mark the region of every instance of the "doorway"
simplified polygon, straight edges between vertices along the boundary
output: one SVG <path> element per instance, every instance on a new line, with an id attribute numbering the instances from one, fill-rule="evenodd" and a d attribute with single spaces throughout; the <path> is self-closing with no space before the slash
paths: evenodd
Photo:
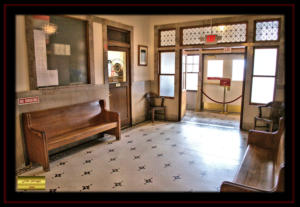
<path id="1" fill-rule="evenodd" d="M 186 112 L 184 115 L 181 110 L 181 120 L 186 121 L 200 122 L 202 123 L 229 126 L 236 128 L 241 128 L 242 116 L 243 90 L 244 86 L 245 66 L 245 53 L 246 49 L 241 47 L 237 47 L 235 48 L 231 48 L 231 53 L 225 53 L 223 48 L 213 48 L 186 50 L 182 50 L 181 55 L 181 84 L 182 88 L 181 93 L 180 108 L 186 108 Z M 225 78 L 230 80 L 230 86 L 225 86 L 221 83 Z"/>
<path id="2" fill-rule="evenodd" d="M 113 46 L 109 46 L 107 55 L 108 59 L 108 72 L 109 92 L 110 110 L 115 111 L 120 113 L 121 123 L 122 128 L 131 126 L 131 111 L 130 104 L 131 106 L 130 93 L 131 90 L 130 85 L 130 79 L 129 48 L 125 48 Z"/>

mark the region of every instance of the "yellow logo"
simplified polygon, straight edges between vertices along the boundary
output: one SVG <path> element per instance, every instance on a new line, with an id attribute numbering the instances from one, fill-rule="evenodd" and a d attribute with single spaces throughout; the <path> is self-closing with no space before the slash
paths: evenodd
<path id="1" fill-rule="evenodd" d="M 17 179 L 17 189 L 20 190 L 45 190 L 46 184 L 45 176 L 18 176 Z"/>

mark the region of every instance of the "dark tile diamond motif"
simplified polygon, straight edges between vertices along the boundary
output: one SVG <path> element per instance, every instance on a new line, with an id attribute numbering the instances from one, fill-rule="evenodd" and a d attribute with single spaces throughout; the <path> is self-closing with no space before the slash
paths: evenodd
<path id="1" fill-rule="evenodd" d="M 128 144 L 133 142 L 134 141 L 130 140 L 126 143 Z"/>
<path id="2" fill-rule="evenodd" d="M 89 170 L 91 171 L 84 171 L 82 175 L 80 176 L 90 175 L 93 170 Z"/>
<path id="3" fill-rule="evenodd" d="M 175 144 L 170 145 L 173 147 L 174 147 L 178 146 Z"/>
<path id="4" fill-rule="evenodd" d="M 114 149 L 109 149 L 108 153 L 109 152 L 114 152 Z"/>
<path id="5" fill-rule="evenodd" d="M 152 142 L 152 139 L 147 139 L 146 142 Z"/>
<path id="6" fill-rule="evenodd" d="M 173 176 L 173 181 L 180 179 L 181 179 L 181 176 L 179 175 L 175 176 Z"/>
<path id="7" fill-rule="evenodd" d="M 62 162 L 58 162 L 60 163 L 56 166 L 61 166 L 66 164 L 68 162 L 66 161 Z"/>
<path id="8" fill-rule="evenodd" d="M 52 179 L 57 178 L 61 178 L 64 173 L 57 173 L 53 176 L 55 177 L 52 177 Z"/>
<path id="9" fill-rule="evenodd" d="M 115 161 L 117 158 L 115 157 L 111 158 L 110 158 L 109 162 Z"/>
<path id="10" fill-rule="evenodd" d="M 144 185 L 145 184 L 153 183 L 152 179 L 154 178 L 148 178 L 150 179 L 144 179 L 145 181 Z"/>
<path id="11" fill-rule="evenodd" d="M 196 162 L 193 161 L 189 161 L 189 164 L 194 164 Z"/>
<path id="12" fill-rule="evenodd" d="M 120 168 L 114 168 L 116 169 L 112 169 L 111 174 L 117 172 L 119 172 Z"/>
<path id="13" fill-rule="evenodd" d="M 90 190 L 90 186 L 92 186 L 92 184 L 88 185 L 82 186 L 82 189 L 80 191 Z"/>
<path id="14" fill-rule="evenodd" d="M 163 153 L 159 153 L 161 154 L 157 154 L 157 157 L 162 157 L 163 155 Z"/>
<path id="15" fill-rule="evenodd" d="M 94 159 L 87 159 L 89 160 L 84 160 L 86 161 L 82 164 L 84 164 L 92 163 L 90 162 Z"/>
<path id="16" fill-rule="evenodd" d="M 154 149 L 158 147 L 155 145 L 151 147 L 153 148 L 151 149 Z"/>
<path id="17" fill-rule="evenodd" d="M 130 149 L 131 151 L 136 150 L 136 147 L 131 147 Z"/>
<path id="18" fill-rule="evenodd" d="M 138 171 L 147 169 L 145 167 L 145 165 L 142 166 L 139 166 L 138 169 Z"/>
<path id="19" fill-rule="evenodd" d="M 121 187 L 123 182 L 124 181 L 122 181 L 114 183 L 114 186 L 111 188 Z"/>
<path id="20" fill-rule="evenodd" d="M 57 192 L 57 189 L 61 188 L 58 186 L 57 188 L 49 189 L 49 192 Z"/>
<path id="21" fill-rule="evenodd" d="M 171 167 L 171 163 L 165 163 L 164 166 L 164 168 Z"/>
<path id="22" fill-rule="evenodd" d="M 92 153 L 92 151 L 86 151 L 87 155 L 88 154 Z"/>
<path id="23" fill-rule="evenodd" d="M 139 159 L 140 159 L 140 155 L 136 155 L 138 156 L 134 156 L 134 160 Z"/>

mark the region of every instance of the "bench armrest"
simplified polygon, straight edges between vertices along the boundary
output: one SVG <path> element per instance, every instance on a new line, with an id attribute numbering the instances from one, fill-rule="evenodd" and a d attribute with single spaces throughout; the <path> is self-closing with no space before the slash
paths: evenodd
<path id="1" fill-rule="evenodd" d="M 106 109 L 105 101 L 104 100 L 100 100 L 99 103 L 100 103 L 101 111 L 100 118 L 101 116 L 101 121 L 108 122 L 119 122 L 120 120 L 120 116 L 119 112 L 115 112 L 109 111 Z"/>
<path id="2" fill-rule="evenodd" d="M 276 143 L 276 139 L 274 137 L 274 133 L 270 132 L 261 131 L 255 130 L 249 130 L 248 138 L 247 143 L 248 145 L 251 144 L 264 148 L 270 149 L 274 149 Z"/>
<path id="3" fill-rule="evenodd" d="M 257 188 L 252 187 L 245 185 L 240 184 L 227 181 L 224 181 L 221 186 L 220 191 L 223 192 L 266 192 L 268 191 L 264 191 Z"/>

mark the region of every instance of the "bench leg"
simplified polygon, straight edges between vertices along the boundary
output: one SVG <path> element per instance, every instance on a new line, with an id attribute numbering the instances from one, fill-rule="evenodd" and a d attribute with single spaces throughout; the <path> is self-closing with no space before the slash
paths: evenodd
<path id="1" fill-rule="evenodd" d="M 152 109 L 152 124 L 154 122 L 155 114 L 155 110 Z"/>
<path id="2" fill-rule="evenodd" d="M 50 168 L 49 163 L 47 163 L 43 165 L 43 170 L 46 172 L 50 171 Z"/>
<path id="3" fill-rule="evenodd" d="M 121 133 L 119 128 L 116 128 L 115 131 L 115 135 L 117 140 L 120 140 Z"/>

